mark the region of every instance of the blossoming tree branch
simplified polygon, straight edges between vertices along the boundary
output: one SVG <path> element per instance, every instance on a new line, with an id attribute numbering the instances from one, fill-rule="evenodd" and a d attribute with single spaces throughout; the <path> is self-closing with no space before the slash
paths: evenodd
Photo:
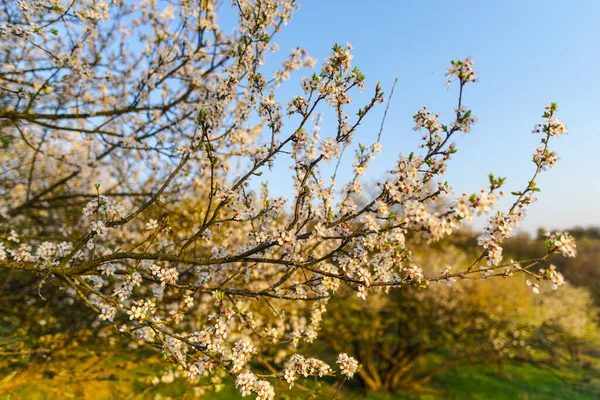
<path id="1" fill-rule="evenodd" d="M 229 34 L 218 26 L 219 9 L 217 0 L 154 1 L 42 0 L 8 2 L 0 13 L 0 128 L 0 268 L 23 270 L 39 276 L 40 288 L 50 284 L 62 287 L 64 296 L 85 302 L 103 324 L 112 324 L 116 333 L 147 342 L 183 368 L 192 381 L 209 374 L 215 382 L 229 374 L 243 395 L 255 393 L 260 400 L 274 398 L 273 380 L 284 380 L 291 386 L 304 377 L 338 375 L 342 381 L 353 376 L 359 367 L 352 355 L 340 354 L 335 365 L 297 353 L 299 344 L 316 340 L 330 297 L 351 291 L 364 300 L 369 294 L 412 285 L 425 290 L 434 283 L 524 275 L 535 292 L 544 281 L 556 288 L 564 282 L 562 275 L 545 261 L 552 253 L 575 257 L 575 241 L 566 233 L 548 234 L 547 252 L 532 260 L 502 260 L 502 242 L 516 230 L 538 190 L 535 179 L 558 160 L 550 143 L 568 130 L 557 117 L 557 104 L 547 105 L 533 132 L 540 136 L 540 147 L 533 151 L 531 177 L 514 196 L 514 204 L 507 210 L 496 210 L 505 179 L 489 174 L 489 185 L 480 191 L 455 195 L 442 176 L 457 150 L 453 137 L 469 133 L 476 117 L 465 105 L 468 89 L 477 79 L 471 59 L 452 61 L 447 71 L 448 83 L 457 95 L 456 108 L 447 123 L 425 106 L 414 114 L 415 131 L 422 133 L 422 146 L 406 156 L 401 154 L 375 192 L 364 193 L 361 178 L 382 146 L 379 142 L 351 145 L 360 124 L 386 98 L 380 86 L 368 87 L 364 76 L 352 63 L 351 46 L 336 45 L 319 69 L 304 50 L 294 48 L 281 66 L 265 65 L 266 55 L 277 50 L 274 38 L 298 6 L 295 0 L 233 0 L 232 9 L 238 16 L 238 26 Z M 482 251 L 467 269 L 438 266 L 439 273 L 429 277 L 411 258 L 411 237 L 420 236 L 432 243 L 450 235 L 478 214 L 490 214 L 488 225 L 478 239 Z M 260 177 L 265 171 L 290 163 L 294 190 L 287 198 L 273 197 Z M 355 149 L 352 179 L 340 183 L 324 164 L 338 165 L 348 147 Z M 280 99 L 275 88 L 300 69 L 306 71 L 294 98 Z M 373 94 L 357 113 L 347 111 L 353 95 L 365 89 Z M 320 132 L 322 115 L 328 108 L 337 121 L 334 131 Z"/>

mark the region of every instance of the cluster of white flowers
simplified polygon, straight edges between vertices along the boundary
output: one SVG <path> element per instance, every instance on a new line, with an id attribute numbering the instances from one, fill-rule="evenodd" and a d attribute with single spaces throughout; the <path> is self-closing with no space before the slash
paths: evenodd
<path id="1" fill-rule="evenodd" d="M 290 231 L 286 230 L 283 230 L 279 235 L 277 239 L 277 243 L 282 246 L 287 245 L 292 245 L 295 241 L 296 238 L 294 233 Z"/>
<path id="2" fill-rule="evenodd" d="M 126 205 L 122 202 L 118 201 L 111 197 L 101 195 L 87 203 L 83 210 L 83 215 L 88 218 L 94 218 L 97 213 L 99 217 L 106 219 L 113 217 L 124 218 L 126 215 Z"/>
<path id="3" fill-rule="evenodd" d="M 33 252 L 33 247 L 25 243 L 21 243 L 15 231 L 11 231 L 7 239 L 7 240 L 20 245 L 16 248 L 7 247 L 4 243 L 0 242 L 0 260 L 5 260 L 9 255 L 14 261 L 37 262 L 42 262 L 48 265 L 54 265 L 58 264 L 60 259 L 66 256 L 73 248 L 72 243 L 68 242 L 54 243 L 46 241 L 39 244 L 37 248 Z"/>
<path id="4" fill-rule="evenodd" d="M 568 133 L 565 123 L 560 120 L 554 116 L 554 113 L 557 109 L 557 103 L 552 103 L 545 106 L 545 111 L 543 115 L 545 122 L 536 124 L 531 132 L 535 134 L 540 133 L 545 134 L 549 136 L 554 137 Z"/>
<path id="5" fill-rule="evenodd" d="M 321 282 L 321 288 L 326 295 L 330 293 L 336 293 L 341 283 L 339 279 L 333 278 L 326 275 L 322 275 Z M 320 271 L 336 276 L 339 272 L 338 268 L 332 264 L 329 263 L 321 265 Z"/>
<path id="6" fill-rule="evenodd" d="M 476 73 L 472 67 L 474 63 L 472 59 L 468 58 L 462 60 L 452 60 L 451 65 L 447 70 L 446 75 L 449 79 L 446 83 L 450 84 L 452 78 L 457 77 L 462 83 L 471 82 L 477 82 L 477 77 Z"/>
<path id="7" fill-rule="evenodd" d="M 268 121 L 268 125 L 274 135 L 278 134 L 281 129 L 282 125 L 282 109 L 281 105 L 275 99 L 274 93 L 272 92 L 267 96 L 262 96 L 262 100 L 259 104 L 258 112 L 259 116 L 266 117 Z"/>
<path id="8" fill-rule="evenodd" d="M 442 130 L 442 126 L 439 120 L 439 113 L 434 113 L 428 109 L 426 104 L 422 109 L 418 110 L 413 116 L 415 122 L 415 126 L 413 130 L 417 131 L 423 128 L 427 130 L 431 133 L 438 132 Z"/>
<path id="9" fill-rule="evenodd" d="M 408 280 L 419 283 L 424 279 L 424 275 L 422 269 L 416 265 L 412 263 L 409 267 L 405 267 L 404 270 L 406 274 Z"/>
<path id="10" fill-rule="evenodd" d="M 452 283 L 456 282 L 456 279 L 453 277 L 449 277 L 442 279 L 442 282 L 446 283 L 448 287 L 452 286 Z M 440 275 L 444 276 L 448 276 L 451 272 L 452 270 L 452 266 L 446 266 L 444 270 L 440 272 Z"/>
<path id="11" fill-rule="evenodd" d="M 245 365 L 249 362 L 250 358 L 256 353 L 256 348 L 250 341 L 244 340 L 240 340 L 235 343 L 232 353 L 231 360 L 232 358 L 232 372 L 236 373 L 241 371 Z"/>
<path id="12" fill-rule="evenodd" d="M 193 306 L 194 302 L 194 300 L 192 296 L 185 296 L 184 299 L 184 306 L 187 308 L 191 308 Z"/>
<path id="13" fill-rule="evenodd" d="M 168 268 L 163 268 L 156 264 L 152 264 L 150 268 L 150 273 L 160 280 L 162 286 L 169 284 L 176 284 L 178 279 L 179 275 L 178 269 L 174 267 Z"/>
<path id="14" fill-rule="evenodd" d="M 341 373 L 351 379 L 358 370 L 359 365 L 356 359 L 347 355 L 346 353 L 340 353 L 336 362 L 340 367 Z"/>
<path id="15" fill-rule="evenodd" d="M 104 303 L 103 302 L 99 308 L 100 310 L 99 318 L 104 321 L 109 321 L 113 323 L 116 312 L 116 308 L 108 304 Z"/>
<path id="16" fill-rule="evenodd" d="M 517 210 L 505 216 L 500 212 L 491 217 L 482 234 L 478 236 L 478 245 L 482 246 L 487 250 L 486 257 L 488 265 L 499 265 L 502 260 L 502 249 L 500 245 L 504 239 L 512 236 L 519 223 L 524 217 L 524 212 L 520 210 Z"/>
<path id="17" fill-rule="evenodd" d="M 220 185 L 215 195 L 215 199 L 219 201 L 225 201 L 231 198 L 234 194 L 232 190 L 223 185 Z"/>
<path id="18" fill-rule="evenodd" d="M 154 300 L 139 300 L 134 302 L 134 304 L 127 312 L 130 320 L 136 319 L 142 321 L 146 319 L 150 316 L 154 314 L 156 310 L 156 305 Z"/>
<path id="19" fill-rule="evenodd" d="M 106 235 L 108 229 L 104 223 L 103 221 L 93 221 L 91 224 L 91 230 L 97 234 L 98 236 L 102 237 Z"/>
<path id="20" fill-rule="evenodd" d="M 254 390 L 257 395 L 256 400 L 271 400 L 275 398 L 275 392 L 273 386 L 267 381 L 263 380 L 258 380 L 254 386 Z"/>
<path id="21" fill-rule="evenodd" d="M 133 272 L 135 273 L 125 275 L 125 277 L 121 279 L 120 283 L 116 285 L 113 294 L 121 301 L 128 299 L 131 295 L 135 287 L 140 287 L 142 280 L 142 276 L 137 272 Z"/>
<path id="22" fill-rule="evenodd" d="M 298 378 L 302 377 L 317 376 L 321 377 L 327 375 L 333 374 L 331 367 L 322 361 L 314 358 L 307 359 L 301 355 L 295 353 L 290 359 L 286 368 L 283 372 L 283 376 L 287 383 L 292 387 L 294 383 Z"/>
<path id="23" fill-rule="evenodd" d="M 556 266 L 552 264 L 546 269 L 543 268 L 539 270 L 539 275 L 544 279 L 548 280 L 552 283 L 552 287 L 551 285 L 552 290 L 557 290 L 559 286 L 563 285 L 565 282 L 564 276 L 560 272 L 556 270 Z"/>
<path id="24" fill-rule="evenodd" d="M 562 255 L 566 257 L 575 257 L 577 253 L 576 243 L 573 237 L 567 232 L 557 232 L 551 233 L 546 233 L 546 246 L 549 250 L 554 251 L 558 251 Z"/>
<path id="25" fill-rule="evenodd" d="M 189 366 L 188 371 L 189 377 L 192 379 L 197 379 L 204 375 L 206 372 L 206 364 L 203 362 L 195 362 Z"/>
<path id="26" fill-rule="evenodd" d="M 413 116 L 415 122 L 414 131 L 418 131 L 424 128 L 427 132 L 422 136 L 423 144 L 419 147 L 426 147 L 429 149 L 434 149 L 442 145 L 443 139 L 440 134 L 442 131 L 442 126 L 439 120 L 439 113 L 434 113 L 429 110 L 428 109 L 426 104 L 422 109 L 418 110 Z"/>
<path id="27" fill-rule="evenodd" d="M 5 253 L 9 255 L 14 261 L 34 262 L 38 261 L 37 257 L 32 253 L 32 246 L 22 242 L 18 248 L 14 249 L 9 248 L 5 250 Z"/>
<path id="28" fill-rule="evenodd" d="M 538 164 L 542 169 L 546 170 L 554 166 L 558 159 L 556 153 L 551 151 L 546 148 L 542 147 L 538 147 L 533 155 L 533 159 L 534 163 Z"/>
<path id="29" fill-rule="evenodd" d="M 14 229 L 11 229 L 7 238 L 8 241 L 11 241 L 15 243 L 19 243 L 20 241 L 19 237 L 17 233 Z"/>
<path id="30" fill-rule="evenodd" d="M 244 397 L 253 393 L 257 394 L 257 400 L 271 400 L 275 397 L 275 393 L 273 388 L 271 384 L 267 381 L 257 379 L 256 375 L 250 372 L 245 372 L 238 375 L 236 379 L 235 385 L 240 391 L 243 397 Z"/>
<path id="31" fill-rule="evenodd" d="M 462 132 L 465 134 L 470 132 L 473 125 L 477 120 L 475 116 L 473 116 L 471 110 L 469 110 L 464 107 L 460 107 L 455 110 L 457 117 L 456 121 L 451 124 L 451 129 L 455 129 Z"/>
<path id="32" fill-rule="evenodd" d="M 497 206 L 499 198 L 495 192 L 489 192 L 482 188 L 479 194 L 473 194 L 467 198 L 467 192 L 463 193 L 461 200 L 462 203 L 469 204 L 473 208 L 475 213 L 479 216 L 483 214 L 487 214 Z M 465 211 L 466 215 L 470 212 Z"/>
<path id="33" fill-rule="evenodd" d="M 287 203 L 287 200 L 281 197 L 276 198 L 272 198 L 266 201 L 266 208 L 265 215 L 270 216 L 275 218 L 279 216 L 283 213 L 285 204 Z"/>
<path id="34" fill-rule="evenodd" d="M 102 0 L 95 2 L 93 6 L 90 6 L 84 3 L 80 7 L 75 9 L 74 12 L 77 17 L 82 20 L 99 21 L 105 21 L 109 18 L 110 14 L 110 2 L 106 2 Z"/>
<path id="35" fill-rule="evenodd" d="M 28 27 L 20 26 L 16 26 L 9 24 L 2 24 L 0 27 L 0 37 L 4 39 L 10 36 L 14 38 L 22 39 L 26 40 L 29 39 L 32 34 L 32 29 Z"/>
<path id="36" fill-rule="evenodd" d="M 338 143 L 335 139 L 331 138 L 327 138 L 322 141 L 320 148 L 323 158 L 328 161 L 339 156 L 340 152 L 340 147 Z"/>
<path id="37" fill-rule="evenodd" d="M 351 52 L 352 46 L 350 43 L 346 43 L 346 47 L 342 47 L 336 44 L 333 48 L 333 52 L 327 59 L 323 64 L 321 72 L 323 76 L 328 76 L 333 75 L 340 72 L 347 72 L 350 70 L 353 57 L 353 55 Z"/>
<path id="38" fill-rule="evenodd" d="M 117 266 L 113 264 L 109 263 L 105 263 L 105 264 L 100 265 L 99 269 L 100 269 L 102 275 L 111 276 L 113 276 L 116 270 L 117 270 Z"/>

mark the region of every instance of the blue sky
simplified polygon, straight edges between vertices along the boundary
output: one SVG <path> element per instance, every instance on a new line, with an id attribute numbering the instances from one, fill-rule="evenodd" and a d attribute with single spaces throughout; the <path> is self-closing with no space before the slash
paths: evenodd
<path id="1" fill-rule="evenodd" d="M 456 140 L 459 151 L 449 167 L 447 178 L 457 194 L 465 190 L 476 191 L 486 185 L 488 172 L 507 177 L 507 192 L 523 188 L 534 170 L 531 155 L 541 139 L 530 132 L 539 120 L 545 104 L 555 100 L 559 105 L 558 117 L 567 123 L 569 135 L 558 138 L 551 146 L 560 158 L 559 163 L 539 178 L 539 201 L 530 207 L 523 229 L 533 232 L 539 227 L 554 228 L 600 225 L 600 169 L 600 130 L 597 120 L 600 109 L 600 1 L 404 1 L 306 0 L 292 21 L 276 38 L 282 56 L 292 47 L 303 47 L 320 62 L 328 55 L 333 44 L 351 42 L 354 46 L 354 62 L 368 77 L 362 103 L 380 80 L 387 93 L 395 78 L 399 79 L 391 105 L 382 141 L 383 150 L 367 175 L 367 180 L 379 179 L 394 164 L 400 152 L 407 154 L 416 149 L 420 135 L 412 130 L 412 114 L 426 103 L 431 109 L 440 111 L 442 120 L 449 121 L 456 99 L 456 88 L 446 90 L 444 73 L 451 59 L 473 57 L 481 81 L 467 88 L 464 101 L 479 119 L 472 132 Z M 354 141 L 371 144 L 379 128 L 384 107 L 380 106 L 362 126 Z M 281 102 L 299 93 L 299 78 L 308 73 L 300 71 L 279 92 Z M 269 176 L 283 194 L 287 189 L 288 173 Z M 327 115 L 323 136 L 333 126 L 332 115 Z M 504 210 L 513 202 L 509 194 L 501 204 Z M 351 157 L 347 157 L 344 171 L 349 171 Z M 358 96 L 356 106 L 362 102 Z"/>

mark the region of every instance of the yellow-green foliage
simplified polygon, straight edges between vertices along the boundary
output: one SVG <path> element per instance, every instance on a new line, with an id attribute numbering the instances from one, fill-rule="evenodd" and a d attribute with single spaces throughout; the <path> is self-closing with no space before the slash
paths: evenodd
<path id="1" fill-rule="evenodd" d="M 544 285 L 538 295 L 526 283 L 527 276 L 523 275 L 508 279 L 460 280 L 448 286 L 441 282 L 425 290 L 403 287 L 386 296 L 381 295 L 373 296 L 364 301 L 351 294 L 341 301 L 333 301 L 324 324 L 323 340 L 334 351 L 353 351 L 363 365 L 360 376 L 364 384 L 371 390 L 402 390 L 421 387 L 437 374 L 458 365 L 474 363 L 503 363 L 511 359 L 540 366 L 556 368 L 580 361 L 580 356 L 598 347 L 599 342 L 598 312 L 587 288 L 565 284 L 555 291 Z M 448 244 L 433 252 L 414 253 L 415 259 L 432 273 L 439 272 L 452 262 L 455 269 L 470 258 L 465 250 Z"/>

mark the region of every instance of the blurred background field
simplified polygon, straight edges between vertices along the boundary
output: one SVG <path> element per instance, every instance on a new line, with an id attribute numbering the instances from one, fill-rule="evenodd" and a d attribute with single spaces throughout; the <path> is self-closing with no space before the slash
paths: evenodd
<path id="1" fill-rule="evenodd" d="M 174 378 L 173 383 L 163 382 L 152 384 L 150 379 L 168 368 L 160 358 L 143 351 L 116 352 L 111 349 L 94 348 L 83 344 L 76 347 L 68 347 L 47 361 L 18 366 L 10 373 L 3 372 L 0 390 L 3 399 L 51 399 L 56 398 L 71 399 L 140 399 L 144 398 L 159 399 L 234 399 L 242 397 L 229 381 L 220 392 L 204 392 L 189 386 L 186 378 Z M 532 366 L 507 363 L 501 372 L 495 367 L 484 365 L 461 367 L 441 374 L 433 379 L 426 391 L 399 393 L 367 393 L 357 384 L 345 386 L 337 398 L 381 400 L 404 399 L 597 399 L 600 394 L 600 378 L 586 378 L 586 374 L 593 374 L 594 370 L 574 368 L 568 372 L 577 386 L 571 386 L 555 376 Z M 314 398 L 330 399 L 335 395 L 335 390 L 325 383 Z M 303 399 L 308 396 L 301 390 L 296 390 L 278 398 L 286 399 Z M 596 359 L 596 367 L 600 366 Z"/>
<path id="2" fill-rule="evenodd" d="M 598 323 L 598 307 L 600 303 L 600 229 L 573 229 L 572 233 L 577 237 L 579 254 L 575 259 L 552 258 L 570 283 L 555 291 L 546 288 L 537 296 L 525 283 L 525 277 L 491 280 L 475 286 L 466 281 L 453 283 L 451 287 L 441 284 L 431 290 L 421 291 L 408 287 L 392 292 L 390 296 L 370 296 L 366 302 L 352 294 L 332 302 L 323 324 L 322 336 L 312 345 L 301 350 L 333 363 L 336 352 L 346 352 L 357 357 L 361 365 L 360 374 L 338 390 L 336 381 L 325 379 L 317 383 L 311 379 L 302 380 L 291 391 L 277 390 L 277 399 L 438 399 L 600 399 L 600 353 Z M 193 399 L 236 399 L 241 397 L 229 377 L 217 375 L 193 382 L 184 376 L 158 350 L 132 343 L 116 334 L 114 328 L 101 323 L 78 302 L 66 301 L 59 288 L 46 285 L 39 287 L 40 279 L 25 273 L 1 271 L 0 280 L 0 399 Z M 416 255 L 423 265 L 444 266 L 446 259 L 469 261 L 473 246 L 473 234 L 467 232 L 452 242 L 441 243 L 431 252 Z M 510 240 L 506 247 L 507 258 L 531 259 L 543 251 L 543 240 L 523 235 Z M 205 390 L 210 378 L 220 383 L 218 392 Z M 256 358 L 256 367 L 268 369 L 272 366 Z"/>

